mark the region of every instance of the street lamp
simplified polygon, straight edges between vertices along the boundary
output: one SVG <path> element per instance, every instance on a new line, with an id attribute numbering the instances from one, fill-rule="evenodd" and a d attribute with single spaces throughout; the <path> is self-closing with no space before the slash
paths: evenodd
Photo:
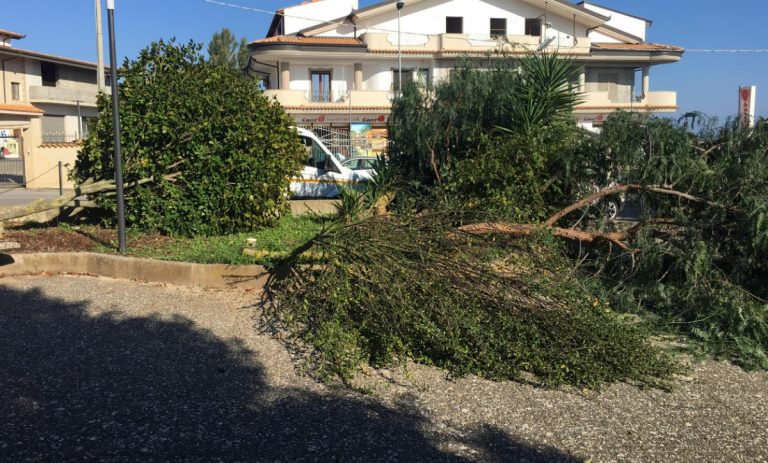
<path id="1" fill-rule="evenodd" d="M 405 2 L 401 0 L 396 3 L 396 7 L 398 12 L 398 91 L 399 95 L 402 95 L 402 64 L 401 41 L 401 11 L 404 6 Z"/>
<path id="2" fill-rule="evenodd" d="M 114 0 L 107 0 L 108 23 L 109 33 L 109 43 L 111 70 L 110 69 L 112 98 L 114 145 L 114 160 L 117 207 L 118 235 L 119 251 L 124 254 L 126 250 L 125 212 L 124 193 L 120 132 L 119 103 L 118 99 L 117 74 L 117 62 L 115 42 L 114 23 Z"/>

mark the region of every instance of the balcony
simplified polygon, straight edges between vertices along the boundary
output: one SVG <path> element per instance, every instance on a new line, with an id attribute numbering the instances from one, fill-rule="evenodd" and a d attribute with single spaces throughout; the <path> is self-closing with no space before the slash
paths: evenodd
<path id="1" fill-rule="evenodd" d="M 29 100 L 33 103 L 47 103 L 77 105 L 78 101 L 81 105 L 95 107 L 97 93 L 96 89 L 90 90 L 72 89 L 56 87 L 42 86 L 29 86 Z M 104 89 L 109 95 L 110 89 Z"/>
<path id="2" fill-rule="evenodd" d="M 313 101 L 309 90 L 266 90 L 264 93 L 269 99 L 276 98 L 282 106 L 294 108 L 303 107 L 316 107 L 328 109 L 343 109 L 365 107 L 388 107 L 391 105 L 392 93 L 385 91 L 356 91 L 332 92 L 327 99 L 328 101 Z"/>
<path id="3" fill-rule="evenodd" d="M 478 53 L 501 51 L 510 53 L 521 52 L 531 52 L 537 49 L 540 43 L 540 37 L 520 35 L 509 35 L 498 38 L 486 35 L 450 34 L 429 35 L 409 34 L 403 33 L 400 37 L 402 52 L 411 54 L 421 52 L 425 54 L 432 54 L 445 53 L 449 54 Z M 378 52 L 397 52 L 398 46 L 398 33 L 365 33 L 361 37 L 371 51 Z M 545 50 L 550 51 L 558 51 L 562 54 L 590 54 L 591 40 L 586 37 L 579 37 L 576 41 L 572 38 L 553 41 Z"/>
<path id="4" fill-rule="evenodd" d="M 648 92 L 643 99 L 637 100 L 616 101 L 610 98 L 608 92 L 590 92 L 582 94 L 582 101 L 574 108 L 578 112 L 600 112 L 616 110 L 630 110 L 650 112 L 673 112 L 677 110 L 677 96 L 676 92 L 668 91 L 658 91 L 656 92 Z"/>

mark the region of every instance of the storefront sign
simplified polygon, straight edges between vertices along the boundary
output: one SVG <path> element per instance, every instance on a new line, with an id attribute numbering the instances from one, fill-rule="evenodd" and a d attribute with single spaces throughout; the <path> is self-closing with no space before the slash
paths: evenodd
<path id="1" fill-rule="evenodd" d="M 756 90 L 755 86 L 739 87 L 739 114 L 740 126 L 743 128 L 749 128 L 754 127 L 755 119 L 755 112 Z"/>
<path id="2" fill-rule="evenodd" d="M 351 123 L 368 123 L 378 125 L 384 125 L 387 121 L 387 114 L 344 114 L 338 113 L 336 114 L 294 114 L 295 121 L 300 124 L 343 124 L 348 125 Z"/>
<path id="3" fill-rule="evenodd" d="M 603 114 L 596 114 L 598 115 L 582 116 L 578 117 L 577 122 L 581 124 L 588 123 L 601 123 L 605 120 L 606 116 Z"/>

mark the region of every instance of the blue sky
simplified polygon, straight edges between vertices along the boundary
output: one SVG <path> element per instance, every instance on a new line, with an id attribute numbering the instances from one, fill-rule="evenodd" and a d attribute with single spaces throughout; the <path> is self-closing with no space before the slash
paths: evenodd
<path id="1" fill-rule="evenodd" d="M 599 0 L 597 3 L 651 19 L 655 22 L 649 30 L 648 41 L 682 46 L 688 49 L 768 49 L 768 37 L 763 32 L 768 16 L 768 4 L 763 0 Z M 186 42 L 190 39 L 207 44 L 214 32 L 227 26 L 240 37 L 251 40 L 263 37 L 271 19 L 269 15 L 211 4 L 201 0 L 115 0 L 118 55 L 133 57 L 152 40 L 175 37 Z M 680 63 L 655 67 L 651 74 L 651 90 L 677 90 L 681 112 L 696 110 L 722 118 L 736 113 L 738 85 L 757 85 L 757 115 L 768 116 L 768 53 L 706 53 L 689 51 Z M 0 27 L 27 34 L 27 38 L 15 43 L 22 48 L 95 62 L 94 0 L 17 0 L 0 22 Z M 233 3 L 272 11 L 298 2 L 294 0 L 224 0 Z M 370 0 L 360 0 L 360 6 L 375 3 Z M 106 12 L 104 18 L 106 38 Z"/>

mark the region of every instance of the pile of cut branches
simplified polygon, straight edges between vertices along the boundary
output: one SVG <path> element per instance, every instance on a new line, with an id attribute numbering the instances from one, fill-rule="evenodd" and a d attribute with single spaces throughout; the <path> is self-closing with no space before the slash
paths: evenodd
<path id="1" fill-rule="evenodd" d="M 665 353 L 650 344 L 642 327 L 619 316 L 589 290 L 586 283 L 576 278 L 559 242 L 546 230 L 531 230 L 526 239 L 495 233 L 476 235 L 461 225 L 482 219 L 457 212 L 434 212 L 370 218 L 324 231 L 306 246 L 325 255 L 324 265 L 311 267 L 287 264 L 291 270 L 272 279 L 266 313 L 269 325 L 293 334 L 293 342 L 310 344 L 312 368 L 326 379 L 337 376 L 347 381 L 362 361 L 378 367 L 411 359 L 445 368 L 455 375 L 473 374 L 494 379 L 520 379 L 531 372 L 540 383 L 550 386 L 562 384 L 595 387 L 605 382 L 626 381 L 642 384 L 660 384 L 676 369 Z"/>

